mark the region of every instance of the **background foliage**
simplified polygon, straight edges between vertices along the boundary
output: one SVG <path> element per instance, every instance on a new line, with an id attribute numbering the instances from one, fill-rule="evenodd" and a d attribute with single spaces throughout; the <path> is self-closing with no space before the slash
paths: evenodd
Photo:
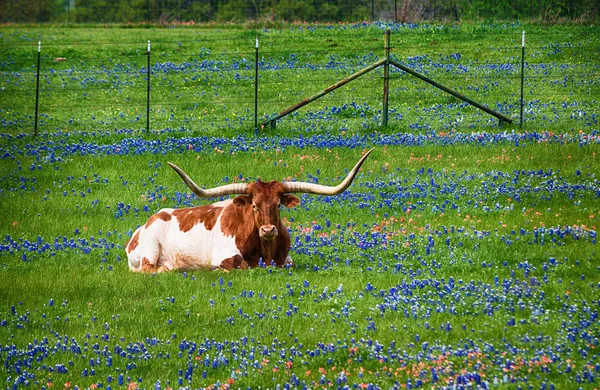
<path id="1" fill-rule="evenodd" d="M 519 0 L 515 1 L 499 0 L 429 0 L 423 1 L 407 0 L 211 0 L 5 0 L 0 3 L 0 22 L 55 23 L 59 22 L 86 23 L 136 23 L 150 21 L 156 23 L 187 22 L 201 23 L 210 21 L 229 22 L 242 22 L 248 20 L 255 20 L 319 22 L 342 22 L 388 20 L 403 22 L 433 21 L 496 20 L 510 20 L 519 19 L 552 22 L 563 20 L 588 22 L 599 19 L 598 2 L 594 0 Z"/>

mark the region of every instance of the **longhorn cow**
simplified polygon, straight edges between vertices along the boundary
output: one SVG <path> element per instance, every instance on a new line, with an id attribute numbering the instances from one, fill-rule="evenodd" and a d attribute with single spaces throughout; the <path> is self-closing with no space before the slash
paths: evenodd
<path id="1" fill-rule="evenodd" d="M 159 272 L 177 269 L 218 268 L 226 270 L 259 266 L 260 258 L 266 263 L 281 267 L 293 264 L 290 255 L 290 236 L 280 217 L 280 206 L 292 208 L 298 205 L 300 201 L 293 193 L 305 193 L 331 196 L 340 194 L 349 187 L 362 164 L 373 149 L 363 155 L 344 180 L 335 187 L 303 182 L 281 182 L 277 181 L 229 184 L 210 189 L 202 189 L 181 169 L 174 164 L 168 163 L 198 197 L 213 198 L 236 194 L 240 196 L 208 205 L 178 209 L 166 208 L 161 210 L 136 230 L 126 246 L 129 268 L 135 272 Z"/>

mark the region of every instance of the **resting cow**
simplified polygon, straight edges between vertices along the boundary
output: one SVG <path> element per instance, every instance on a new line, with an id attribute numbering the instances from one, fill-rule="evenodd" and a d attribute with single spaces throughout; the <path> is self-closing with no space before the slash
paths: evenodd
<path id="1" fill-rule="evenodd" d="M 293 193 L 306 193 L 333 196 L 341 193 L 349 187 L 360 167 L 372 150 L 368 150 L 341 183 L 335 187 L 303 182 L 264 182 L 260 180 L 248 184 L 242 183 L 230 184 L 210 189 L 202 189 L 182 170 L 174 164 L 169 164 L 197 196 L 204 198 L 214 198 L 227 195 L 238 194 L 235 198 L 208 205 L 178 209 L 167 208 L 150 217 L 147 222 L 136 230 L 126 246 L 129 268 L 135 272 L 159 272 L 177 269 L 219 268 L 227 270 L 238 268 L 258 267 L 260 261 L 280 267 L 293 264 L 289 255 L 290 237 L 280 218 L 280 206 L 292 208 L 298 205 L 300 201 Z"/>

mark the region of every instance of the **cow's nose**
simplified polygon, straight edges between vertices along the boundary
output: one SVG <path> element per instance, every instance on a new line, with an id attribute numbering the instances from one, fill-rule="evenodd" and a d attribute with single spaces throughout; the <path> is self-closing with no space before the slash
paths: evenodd
<path id="1" fill-rule="evenodd" d="M 273 225 L 262 225 L 260 229 L 261 236 L 264 238 L 269 238 L 271 239 L 277 236 L 277 230 L 275 226 Z"/>

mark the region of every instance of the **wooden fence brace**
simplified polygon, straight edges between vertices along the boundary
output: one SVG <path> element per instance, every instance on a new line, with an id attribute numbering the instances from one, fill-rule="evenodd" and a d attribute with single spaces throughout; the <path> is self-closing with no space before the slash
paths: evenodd
<path id="1" fill-rule="evenodd" d="M 427 77 L 393 60 L 390 60 L 390 63 L 400 69 L 442 90 L 484 111 L 500 120 L 508 123 L 512 123 L 512 119 L 485 106 L 481 104 L 476 102 L 469 98 Z"/>
<path id="2" fill-rule="evenodd" d="M 388 117 L 389 95 L 389 76 L 390 54 L 390 30 L 385 30 L 384 49 L 385 53 L 384 57 L 385 61 L 383 65 L 384 67 L 384 76 L 383 99 L 383 104 L 382 123 L 383 127 L 388 125 Z"/>
<path id="3" fill-rule="evenodd" d="M 332 85 L 327 88 L 308 98 L 294 105 L 274 116 L 262 123 L 263 126 L 270 124 L 274 128 L 277 120 L 318 99 L 323 96 L 356 79 L 373 70 L 385 63 L 386 59 L 384 58 L 371 65 Z"/>
<path id="4" fill-rule="evenodd" d="M 38 128 L 38 122 L 39 100 L 39 81 L 40 75 L 41 53 L 41 39 L 38 43 L 37 69 L 36 74 L 36 94 L 35 105 L 34 128 L 34 136 L 37 136 Z"/>
<path id="5" fill-rule="evenodd" d="M 147 53 L 147 103 L 146 128 L 146 132 L 150 132 L 150 100 L 151 80 L 150 81 L 151 74 L 150 68 L 151 64 L 151 45 L 150 40 L 148 40 Z"/>
<path id="6" fill-rule="evenodd" d="M 383 112 L 382 125 L 387 125 L 388 121 L 389 73 L 389 66 L 390 64 L 434 86 L 499 119 L 500 126 L 503 122 L 512 123 L 512 119 L 481 104 L 411 69 L 390 58 L 390 38 L 388 29 L 385 36 L 385 56 L 373 64 L 336 83 L 312 96 L 303 100 L 300 102 L 269 118 L 260 124 L 262 128 L 270 124 L 272 129 L 276 129 L 276 122 L 283 117 L 316 100 L 325 95 L 363 75 L 383 65 L 384 65 L 384 107 Z"/>

